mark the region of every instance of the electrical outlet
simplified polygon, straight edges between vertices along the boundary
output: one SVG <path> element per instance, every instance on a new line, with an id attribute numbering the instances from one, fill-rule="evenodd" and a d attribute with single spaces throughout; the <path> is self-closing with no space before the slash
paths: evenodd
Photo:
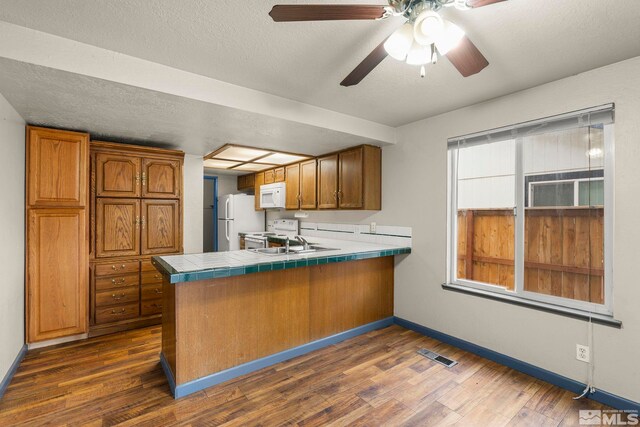
<path id="1" fill-rule="evenodd" d="M 583 362 L 588 363 L 590 362 L 590 350 L 588 346 L 580 345 L 581 344 L 576 344 L 576 359 Z"/>
<path id="2" fill-rule="evenodd" d="M 376 222 L 371 222 L 370 225 L 370 233 L 376 233 Z"/>

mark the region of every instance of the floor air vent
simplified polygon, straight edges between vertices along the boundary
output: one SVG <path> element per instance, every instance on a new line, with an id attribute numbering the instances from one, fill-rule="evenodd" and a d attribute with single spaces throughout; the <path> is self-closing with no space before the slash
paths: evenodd
<path id="1" fill-rule="evenodd" d="M 421 355 L 427 358 L 444 365 L 448 367 L 453 367 L 459 362 L 454 361 L 443 356 L 437 353 L 430 351 L 426 349 L 421 349 L 416 352 Z"/>

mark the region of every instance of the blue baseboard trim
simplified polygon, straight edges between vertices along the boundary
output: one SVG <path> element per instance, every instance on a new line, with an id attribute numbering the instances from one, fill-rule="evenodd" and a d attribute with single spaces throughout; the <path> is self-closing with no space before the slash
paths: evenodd
<path id="1" fill-rule="evenodd" d="M 171 393 L 175 395 L 176 384 L 175 383 L 175 376 L 174 376 L 169 364 L 165 357 L 163 353 L 161 351 L 160 356 L 160 360 L 161 366 L 167 378 L 171 392 Z"/>
<path id="2" fill-rule="evenodd" d="M 173 375 L 166 360 L 161 353 L 161 363 L 169 382 L 173 395 L 177 399 L 232 379 L 258 370 L 284 361 L 319 349 L 371 331 L 384 328 L 390 326 L 394 323 L 394 317 L 390 317 L 377 321 L 355 328 L 324 338 L 290 349 L 249 362 L 182 384 L 176 386 L 173 380 Z"/>
<path id="3" fill-rule="evenodd" d="M 28 348 L 26 344 L 24 344 L 18 353 L 14 361 L 0 384 L 0 400 L 3 396 L 18 368 L 21 362 L 25 356 L 27 352 Z"/>
<path id="4" fill-rule="evenodd" d="M 581 394 L 586 386 L 585 384 L 539 367 L 478 345 L 432 329 L 398 317 L 394 317 L 394 323 L 397 325 L 459 348 L 526 374 L 570 391 L 577 394 Z M 597 389 L 595 393 L 589 395 L 589 398 L 593 400 L 617 409 L 626 410 L 635 410 L 640 412 L 640 404 L 619 396 Z"/>

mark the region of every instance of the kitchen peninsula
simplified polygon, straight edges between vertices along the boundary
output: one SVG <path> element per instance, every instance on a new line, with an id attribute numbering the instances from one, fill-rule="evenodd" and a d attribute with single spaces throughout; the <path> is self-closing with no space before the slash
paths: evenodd
<path id="1" fill-rule="evenodd" d="M 175 398 L 181 397 L 245 374 L 369 331 L 391 325 L 393 318 L 394 255 L 410 254 L 411 248 L 386 245 L 314 238 L 317 243 L 328 249 L 302 254 L 266 254 L 247 250 L 213 253 L 153 257 L 154 266 L 163 274 L 163 324 L 161 361 Z"/>

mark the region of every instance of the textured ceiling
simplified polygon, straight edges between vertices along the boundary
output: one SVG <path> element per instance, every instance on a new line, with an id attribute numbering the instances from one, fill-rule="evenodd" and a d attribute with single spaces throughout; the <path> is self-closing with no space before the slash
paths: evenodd
<path id="1" fill-rule="evenodd" d="M 512 0 L 470 11 L 447 10 L 448 18 L 462 26 L 492 64 L 478 75 L 464 79 L 445 59 L 429 69 L 427 78 L 420 80 L 417 69 L 388 58 L 358 86 L 343 89 L 339 83 L 379 42 L 401 24 L 401 20 L 291 23 L 273 23 L 267 14 L 274 2 L 261 0 L 227 1 L 193 0 L 29 0 L 0 0 L 0 20 L 35 29 L 239 85 L 389 125 L 396 126 L 640 55 L 640 0 Z M 371 0 L 336 1 L 335 3 L 378 3 Z M 316 1 L 284 0 L 279 3 L 320 3 Z M 184 117 L 192 121 L 199 117 Z"/>
<path id="2" fill-rule="evenodd" d="M 0 58 L 0 92 L 24 118 L 30 124 L 89 131 L 94 139 L 106 139 L 121 142 L 150 143 L 155 146 L 180 149 L 190 154 L 203 155 L 227 143 L 234 143 L 317 155 L 359 144 L 376 142 L 350 134 L 198 101 L 48 68 Z"/>

